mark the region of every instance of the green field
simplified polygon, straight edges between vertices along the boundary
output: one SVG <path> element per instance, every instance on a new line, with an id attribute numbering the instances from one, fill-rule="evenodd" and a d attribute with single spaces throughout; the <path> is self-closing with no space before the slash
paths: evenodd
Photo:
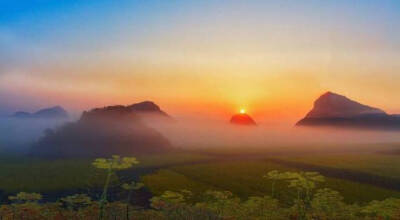
<path id="1" fill-rule="evenodd" d="M 349 153 L 345 154 L 341 153 L 339 154 L 324 154 L 303 156 L 281 156 L 277 158 L 287 161 L 299 162 L 321 166 L 344 169 L 349 170 L 360 171 L 368 173 L 375 175 L 400 179 L 400 155 L 392 155 L 373 153 Z"/>
<path id="2" fill-rule="evenodd" d="M 241 156 L 233 151 L 234 156 L 230 156 L 232 152 L 225 153 L 213 154 L 202 152 L 177 152 L 164 155 L 143 156 L 137 157 L 141 163 L 125 172 L 119 174 L 120 179 L 128 178 L 137 174 L 151 192 L 155 195 L 159 195 L 168 190 L 177 191 L 184 189 L 192 191 L 195 195 L 193 199 L 201 197 L 203 192 L 211 189 L 231 191 L 242 199 L 246 199 L 250 196 L 262 196 L 271 194 L 271 181 L 262 177 L 270 170 L 289 171 L 300 171 L 304 168 L 277 162 L 270 159 L 299 163 L 344 170 L 366 173 L 374 177 L 387 177 L 400 179 L 400 157 L 380 154 L 318 154 L 310 156 L 301 155 L 279 156 L 264 155 L 252 156 Z M 34 159 L 23 156 L 5 156 L 0 157 L 0 191 L 10 194 L 22 191 L 43 193 L 100 187 L 104 181 L 105 174 L 103 170 L 96 169 L 91 164 L 93 159 L 62 159 L 54 160 Z M 374 200 L 382 200 L 389 197 L 400 198 L 400 191 L 368 183 L 325 175 L 327 181 L 318 186 L 331 188 L 341 193 L 348 203 L 364 203 Z M 278 183 L 276 187 L 280 193 L 276 196 L 284 203 L 290 203 L 295 193 L 292 189 L 287 188 L 287 183 Z"/>
<path id="3" fill-rule="evenodd" d="M 31 158 L 26 156 L 10 155 L 4 155 L 0 157 L 0 191 L 7 193 L 14 193 L 22 191 L 43 193 L 48 192 L 76 189 L 85 189 L 89 187 L 99 187 L 104 183 L 105 175 L 105 171 L 97 169 L 92 166 L 93 159 L 63 159 L 51 160 L 35 158 Z M 167 166 L 170 164 L 177 164 L 208 160 L 209 156 L 184 153 L 173 154 L 137 157 L 140 162 L 134 169 L 143 169 Z"/>
<path id="4" fill-rule="evenodd" d="M 0 189 L 8 193 L 13 193 L 21 191 L 34 192 L 40 192 L 66 190 L 71 189 L 87 187 L 95 173 L 101 172 L 91 166 L 91 161 L 87 160 L 53 160 L 31 159 L 27 157 L 22 157 L 14 156 L 10 157 L 2 156 L 0 164 Z"/>
<path id="5" fill-rule="evenodd" d="M 223 162 L 184 166 L 179 166 L 163 169 L 153 174 L 147 175 L 142 178 L 143 180 L 153 193 L 157 195 L 167 190 L 172 190 L 187 189 L 199 195 L 207 189 L 223 190 L 227 190 L 244 199 L 250 196 L 256 196 L 269 195 L 271 192 L 271 181 L 262 177 L 270 170 L 289 171 L 299 171 L 299 169 L 285 166 L 264 160 L 257 160 L 255 161 L 241 161 Z M 325 182 L 320 185 L 321 189 L 325 187 L 334 189 L 342 194 L 347 202 L 354 203 L 364 203 L 373 200 L 381 200 L 390 197 L 396 197 L 400 198 L 400 192 L 357 182 L 336 178 L 331 178 L 327 177 Z M 291 201 L 295 194 L 293 190 L 287 188 L 285 183 L 281 183 L 277 185 L 277 191 L 284 192 L 277 196 L 284 202 Z"/>

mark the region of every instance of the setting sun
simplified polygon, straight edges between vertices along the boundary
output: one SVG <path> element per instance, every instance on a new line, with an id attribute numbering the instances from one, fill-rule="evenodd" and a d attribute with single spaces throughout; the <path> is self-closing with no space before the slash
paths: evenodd
<path id="1" fill-rule="evenodd" d="M 246 112 L 246 110 L 244 109 L 240 109 L 240 113 L 243 114 L 247 113 Z"/>

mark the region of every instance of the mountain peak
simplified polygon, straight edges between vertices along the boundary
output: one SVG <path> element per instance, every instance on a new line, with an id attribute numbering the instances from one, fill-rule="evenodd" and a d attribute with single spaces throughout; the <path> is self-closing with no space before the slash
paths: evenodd
<path id="1" fill-rule="evenodd" d="M 139 113 L 157 113 L 163 116 L 168 116 L 168 114 L 161 110 L 161 109 L 158 105 L 151 101 L 142 101 L 144 102 L 137 103 L 127 106 L 128 108 L 134 112 Z"/>
<path id="2" fill-rule="evenodd" d="M 160 107 L 153 102 L 151 101 L 144 101 L 142 102 L 133 104 L 127 107 L 135 111 L 161 111 Z"/>
<path id="3" fill-rule="evenodd" d="M 68 114 L 66 110 L 60 106 L 56 105 L 58 106 L 55 106 L 48 108 L 41 109 L 34 113 L 25 112 L 21 111 L 15 112 L 13 115 L 13 117 L 20 118 L 54 118 L 52 119 L 59 118 L 68 118 Z"/>
<path id="4" fill-rule="evenodd" d="M 307 114 L 306 118 L 347 118 L 361 115 L 376 114 L 386 114 L 385 112 L 377 108 L 376 108 L 361 104 L 346 97 L 332 92 L 327 92 L 322 95 L 314 102 L 314 106 L 312 110 Z"/>
<path id="5" fill-rule="evenodd" d="M 64 118 L 68 117 L 68 113 L 60 106 L 53 106 L 53 107 L 42 109 L 34 113 L 34 117 L 49 118 Z"/>
<path id="6" fill-rule="evenodd" d="M 110 120 L 108 119 L 115 120 L 122 119 L 122 118 L 126 120 L 128 118 L 136 119 L 135 115 L 134 115 L 130 109 L 124 106 L 120 105 L 115 105 L 113 106 L 108 106 L 101 108 L 96 108 L 89 111 L 84 111 L 82 115 L 80 120 L 82 121 L 97 120 Z"/>
<path id="7" fill-rule="evenodd" d="M 361 104 L 346 97 L 332 92 L 327 92 L 320 96 L 314 103 L 313 109 L 303 119 L 296 123 L 297 126 L 330 126 L 348 128 L 382 130 L 400 130 L 400 118 L 396 115 L 390 115 L 379 109 Z"/>

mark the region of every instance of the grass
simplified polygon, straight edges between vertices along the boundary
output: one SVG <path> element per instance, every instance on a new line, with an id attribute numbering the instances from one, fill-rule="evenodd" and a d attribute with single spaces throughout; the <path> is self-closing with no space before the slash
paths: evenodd
<path id="1" fill-rule="evenodd" d="M 392 155 L 372 153 L 349 153 L 345 154 L 324 154 L 308 156 L 295 156 L 277 157 L 287 161 L 298 162 L 315 165 L 336 168 L 363 172 L 373 174 L 375 175 L 400 179 L 400 155 Z"/>
<path id="2" fill-rule="evenodd" d="M 210 189 L 231 191 L 243 199 L 249 196 L 259 196 L 271 194 L 271 182 L 261 177 L 271 170 L 290 171 L 299 171 L 299 168 L 285 165 L 266 160 L 267 156 L 263 156 L 252 158 L 239 158 L 228 160 L 226 156 L 212 156 L 200 153 L 177 152 L 163 155 L 141 156 L 137 158 L 141 163 L 123 175 L 140 174 L 142 180 L 154 195 L 159 195 L 167 190 L 178 191 L 184 189 L 190 190 L 199 196 L 205 191 Z M 22 191 L 43 193 L 86 188 L 96 186 L 102 186 L 104 179 L 104 171 L 94 168 L 91 164 L 93 159 L 70 159 L 48 160 L 17 156 L 5 156 L 0 156 L 0 191 L 10 194 Z M 400 161 L 397 156 L 374 154 L 352 154 L 324 154 L 309 156 L 294 155 L 277 157 L 282 160 L 306 163 L 322 166 L 366 172 L 376 175 L 387 176 L 400 179 Z M 390 197 L 400 197 L 400 192 L 339 178 L 327 178 L 326 182 L 320 187 L 328 187 L 339 191 L 345 198 L 346 202 L 357 202 L 362 203 L 377 199 L 381 200 Z M 284 183 L 279 183 L 276 190 L 283 193 L 276 196 L 286 203 L 290 201 L 295 192 L 287 188 Z"/>
<path id="3" fill-rule="evenodd" d="M 139 168 L 147 168 L 158 167 L 169 166 L 175 164 L 179 164 L 192 163 L 206 161 L 214 159 L 215 157 L 204 154 L 194 153 L 180 152 L 176 152 L 174 153 L 170 153 L 159 155 L 154 155 L 138 156 L 137 159 L 141 162 L 136 166 L 134 167 Z"/>
<path id="4" fill-rule="evenodd" d="M 92 166 L 93 159 L 64 159 L 50 160 L 14 155 L 4 155 L 0 157 L 0 190 L 8 194 L 22 191 L 31 192 L 37 192 L 41 193 L 48 192 L 78 189 L 85 189 L 89 187 L 97 187 L 102 185 L 105 177 L 105 171 L 97 169 Z M 167 166 L 170 164 L 178 164 L 206 160 L 210 156 L 199 155 L 184 153 L 148 156 L 137 157 L 140 162 L 134 169 L 138 169 Z"/>
<path id="5" fill-rule="evenodd" d="M 87 187 L 96 175 L 99 171 L 92 167 L 90 160 L 50 160 L 32 159 L 25 157 L 2 157 L 0 164 L 0 190 L 1 190 L 7 193 L 13 193 L 22 191 L 33 192 L 59 191 Z"/>
<path id="6" fill-rule="evenodd" d="M 253 161 L 240 161 L 224 162 L 194 165 L 172 167 L 168 169 L 164 169 L 156 173 L 144 176 L 142 179 L 154 194 L 158 195 L 166 190 L 186 189 L 194 192 L 200 194 L 207 189 L 228 190 L 244 199 L 250 196 L 259 196 L 271 194 L 271 181 L 261 177 L 270 170 L 291 171 L 298 171 L 298 170 L 268 161 L 262 160 Z M 390 197 L 396 197 L 400 198 L 400 192 L 381 188 L 366 184 L 335 178 L 326 178 L 326 182 L 320 185 L 323 187 L 328 187 L 338 191 L 344 196 L 347 202 L 356 203 L 365 203 L 374 200 L 381 200 Z M 282 183 L 277 183 L 277 191 L 286 193 L 277 195 L 279 199 L 287 204 L 291 201 L 295 194 L 293 190 L 286 188 L 286 184 Z"/>

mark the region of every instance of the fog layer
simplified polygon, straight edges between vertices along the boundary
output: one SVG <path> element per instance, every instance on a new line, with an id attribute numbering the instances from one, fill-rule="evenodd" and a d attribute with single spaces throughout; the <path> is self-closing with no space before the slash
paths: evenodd
<path id="1" fill-rule="evenodd" d="M 67 119 L 39 119 L 37 118 L 21 119 L 10 117 L 0 117 L 0 150 L 4 150 L 18 152 L 24 152 L 28 150 L 33 142 L 34 142 L 42 135 L 46 129 L 51 129 L 62 125 L 67 122 Z"/>
<path id="2" fill-rule="evenodd" d="M 171 121 L 160 120 L 156 117 L 151 119 L 147 117 L 144 121 L 147 126 L 152 127 L 169 140 L 172 146 L 179 149 L 192 150 L 226 150 L 233 149 L 243 151 L 261 150 L 267 152 L 278 152 L 282 153 L 299 152 L 309 152 L 370 151 L 383 151 L 396 148 L 400 142 L 400 132 L 382 132 L 363 130 L 350 130 L 335 128 L 312 128 L 296 127 L 293 125 L 270 125 L 261 123 L 256 126 L 247 126 L 233 125 L 228 122 L 230 120 L 213 120 L 206 118 L 187 117 L 183 118 L 176 117 Z M 56 128 L 67 122 L 65 120 L 37 119 L 15 119 L 7 117 L 8 118 L 0 118 L 0 149 L 10 151 L 27 152 L 34 142 L 38 140 L 44 133 L 47 128 Z"/>

